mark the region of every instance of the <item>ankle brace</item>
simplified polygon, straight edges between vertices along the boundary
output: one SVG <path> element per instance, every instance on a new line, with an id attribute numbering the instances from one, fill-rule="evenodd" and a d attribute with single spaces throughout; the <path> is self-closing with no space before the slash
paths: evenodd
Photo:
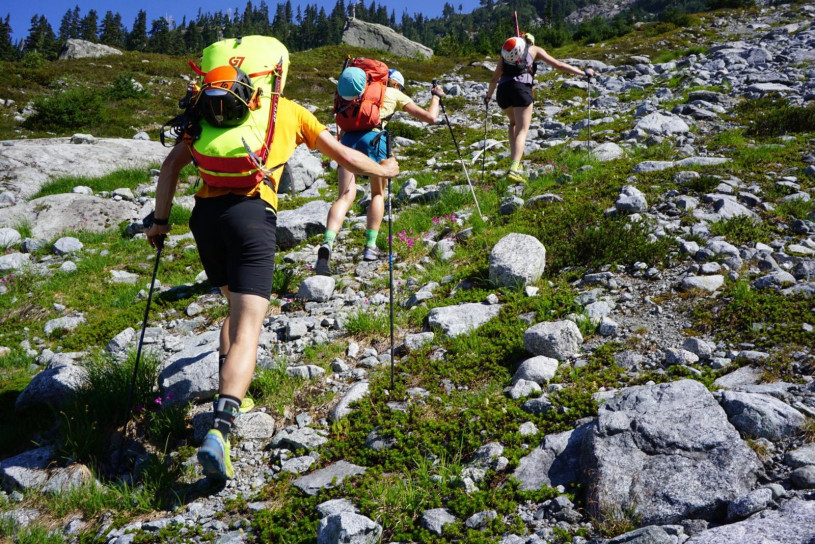
<path id="1" fill-rule="evenodd" d="M 225 439 L 231 431 L 235 418 L 239 413 L 241 403 L 240 399 L 226 395 L 220 395 L 215 407 L 213 424 L 213 428 L 218 429 Z"/>

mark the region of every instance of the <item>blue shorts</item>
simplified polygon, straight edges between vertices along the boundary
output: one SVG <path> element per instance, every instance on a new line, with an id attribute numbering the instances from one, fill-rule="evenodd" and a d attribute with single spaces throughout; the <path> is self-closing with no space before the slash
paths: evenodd
<path id="1" fill-rule="evenodd" d="M 387 158 L 387 138 L 388 136 L 386 131 L 358 131 L 345 133 L 341 138 L 341 143 L 346 146 L 361 152 L 366 155 L 377 163 Z"/>

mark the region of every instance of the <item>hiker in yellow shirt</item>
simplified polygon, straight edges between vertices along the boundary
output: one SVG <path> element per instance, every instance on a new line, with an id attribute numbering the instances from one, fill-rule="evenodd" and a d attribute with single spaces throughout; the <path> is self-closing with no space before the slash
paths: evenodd
<path id="1" fill-rule="evenodd" d="M 433 87 L 430 107 L 426 110 L 415 104 L 404 92 L 405 77 L 398 70 L 390 69 L 384 101 L 380 111 L 381 126 L 369 131 L 348 132 L 341 135 L 341 143 L 360 151 L 378 163 L 387 157 L 387 136 L 384 132 L 384 128 L 390 118 L 398 111 L 404 111 L 416 119 L 432 124 L 436 122 L 438 116 L 440 99 L 444 94 L 440 86 Z M 327 218 L 327 225 L 322 244 L 319 249 L 315 269 L 317 275 L 331 275 L 330 258 L 336 236 L 344 221 L 346 214 L 353 204 L 357 191 L 355 174 L 342 166 L 338 169 L 338 187 L 339 197 L 332 205 Z M 376 261 L 379 257 L 376 241 L 384 214 L 384 195 L 388 177 L 370 176 L 371 201 L 368 206 L 363 261 Z M 365 72 L 358 68 L 346 68 L 342 74 L 350 73 L 351 77 L 341 77 L 337 87 L 340 95 L 359 95 L 365 87 Z"/>
<path id="2" fill-rule="evenodd" d="M 197 454 L 206 477 L 222 482 L 235 475 L 230 460 L 228 437 L 254 374 L 259 337 L 269 304 L 276 246 L 277 188 L 283 168 L 273 168 L 286 162 L 299 144 L 303 143 L 335 160 L 348 172 L 380 178 L 394 177 L 400 172 L 394 159 L 375 162 L 363 154 L 339 143 L 307 109 L 285 98 L 279 96 L 272 144 L 266 162 L 266 177 L 254 186 L 239 188 L 217 187 L 207 181 L 207 175 L 201 171 L 204 183 L 196 195 L 190 224 L 205 271 L 211 284 L 219 288 L 228 301 L 229 313 L 221 328 L 219 353 L 221 361 L 218 398 L 215 405 L 214 424 Z M 155 222 L 145 233 L 151 246 L 158 247 L 170 230 L 169 216 L 181 169 L 191 162 L 193 148 L 182 141 L 174 146 L 162 164 L 156 191 Z"/>

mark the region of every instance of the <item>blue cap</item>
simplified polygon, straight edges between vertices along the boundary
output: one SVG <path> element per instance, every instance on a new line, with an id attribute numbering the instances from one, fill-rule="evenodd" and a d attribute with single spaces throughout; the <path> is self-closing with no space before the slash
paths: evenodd
<path id="1" fill-rule="evenodd" d="M 357 67 L 347 67 L 340 75 L 337 86 L 337 91 L 340 96 L 347 100 L 352 100 L 358 98 L 364 91 L 367 79 L 365 71 Z"/>
<path id="2" fill-rule="evenodd" d="M 389 79 L 394 81 L 398 84 L 400 88 L 404 90 L 405 80 L 403 75 L 396 69 L 391 68 L 389 71 Z"/>

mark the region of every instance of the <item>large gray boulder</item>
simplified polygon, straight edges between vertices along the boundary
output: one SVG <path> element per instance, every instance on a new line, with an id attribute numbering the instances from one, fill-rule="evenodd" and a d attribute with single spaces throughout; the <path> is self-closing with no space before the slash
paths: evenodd
<path id="1" fill-rule="evenodd" d="M 433 50 L 419 43 L 411 41 L 387 26 L 366 22 L 356 19 L 348 18 L 342 37 L 342 43 L 357 47 L 387 51 L 389 54 L 412 58 L 420 57 L 430 59 L 433 55 Z"/>
<path id="2" fill-rule="evenodd" d="M 31 258 L 29 254 L 16 252 L 0 255 L 0 273 L 18 272 L 23 270 L 32 264 Z"/>
<path id="3" fill-rule="evenodd" d="M 19 207 L 21 200 L 26 200 L 39 191 L 43 184 L 60 177 L 81 175 L 89 177 L 100 177 L 118 170 L 156 166 L 164 160 L 169 150 L 157 142 L 128 139 L 115 139 L 99 138 L 92 144 L 81 144 L 71 143 L 71 137 L 61 138 L 14 140 L 12 145 L 0 146 L 0 163 L 3 167 L 0 171 L 0 189 L 17 195 Z M 4 222 L 2 213 L 17 207 L 13 206 L 0 210 L 0 225 L 15 226 Z"/>
<path id="4" fill-rule="evenodd" d="M 38 489 L 44 485 L 48 478 L 47 468 L 53 459 L 55 454 L 54 447 L 47 446 L 27 451 L 13 457 L 0 461 L 0 483 L 5 491 L 10 492 L 17 490 L 31 490 Z"/>
<path id="5" fill-rule="evenodd" d="M 763 469 L 756 455 L 740 437 L 711 393 L 701 383 L 691 380 L 682 380 L 676 382 L 627 388 L 600 407 L 597 422 L 583 441 L 581 467 L 587 491 L 586 503 L 594 516 L 608 511 L 634 509 L 645 525 L 676 523 L 687 518 L 722 520 L 726 514 L 727 503 L 752 489 Z"/>
<path id="6" fill-rule="evenodd" d="M 15 410 L 22 410 L 37 404 L 49 405 L 57 409 L 66 406 L 74 397 L 76 393 L 87 381 L 87 372 L 84 367 L 69 363 L 51 365 L 36 375 L 18 396 L 15 402 Z"/>
<path id="7" fill-rule="evenodd" d="M 122 222 L 141 222 L 143 208 L 133 202 L 121 201 L 114 201 L 96 196 L 73 193 L 65 193 L 46 196 L 8 208 L 0 208 L 0 224 L 9 226 L 22 222 L 31 225 L 33 238 L 51 239 L 68 230 L 85 230 L 93 232 L 101 232 L 115 227 Z"/>
<path id="8" fill-rule="evenodd" d="M 169 397 L 171 404 L 190 402 L 212 398 L 217 392 L 219 380 L 218 372 L 218 353 L 219 331 L 209 331 L 197 337 L 190 338 L 188 344 L 180 351 L 167 360 L 159 376 L 159 383 L 163 397 Z"/>
<path id="9" fill-rule="evenodd" d="M 519 288 L 536 282 L 540 279 L 545 267 L 546 250 L 543 244 L 535 237 L 523 234 L 511 233 L 501 239 L 492 249 L 489 260 L 489 277 L 492 282 L 501 287 Z"/>
<path id="10" fill-rule="evenodd" d="M 758 438 L 764 438 L 775 441 L 796 435 L 805 422 L 805 418 L 799 411 L 787 404 L 769 395 L 732 391 L 723 391 L 719 399 L 731 423 L 747 437 Z"/>
<path id="11" fill-rule="evenodd" d="M 428 325 L 432 328 L 440 328 L 446 335 L 453 337 L 471 332 L 498 315 L 502 306 L 498 304 L 467 303 L 454 306 L 433 308 L 428 315 Z"/>
<path id="12" fill-rule="evenodd" d="M 323 169 L 321 160 L 310 152 L 308 148 L 304 143 L 297 147 L 285 166 L 282 173 L 278 189 L 278 193 L 293 193 L 298 194 L 310 188 L 323 173 Z"/>
<path id="13" fill-rule="evenodd" d="M 343 512 L 333 514 L 322 519 L 319 524 L 317 534 L 317 544 L 376 544 L 380 542 L 383 528 L 372 520 L 355 512 Z"/>
<path id="14" fill-rule="evenodd" d="M 805 501 L 798 499 L 794 499 L 782 505 L 777 511 L 762 511 L 745 520 L 740 522 L 722 526 L 703 532 L 688 539 L 684 544 L 812 544 L 815 540 L 815 501 Z"/>
<path id="15" fill-rule="evenodd" d="M 282 249 L 289 249 L 303 242 L 310 237 L 325 232 L 327 216 L 331 204 L 321 200 L 315 200 L 307 203 L 295 210 L 279 210 L 277 221 L 277 246 Z"/>
<path id="16" fill-rule="evenodd" d="M 61 60 L 89 58 L 98 58 L 113 55 L 122 55 L 122 51 L 109 46 L 80 39 L 71 38 L 67 40 L 60 53 L 58 59 Z"/>
<path id="17" fill-rule="evenodd" d="M 569 431 L 547 435 L 541 445 L 519 460 L 519 464 L 513 475 L 520 483 L 521 491 L 540 490 L 543 486 L 554 487 L 560 485 L 568 487 L 578 482 L 580 471 L 580 454 L 583 440 L 591 424 L 586 424 Z"/>

